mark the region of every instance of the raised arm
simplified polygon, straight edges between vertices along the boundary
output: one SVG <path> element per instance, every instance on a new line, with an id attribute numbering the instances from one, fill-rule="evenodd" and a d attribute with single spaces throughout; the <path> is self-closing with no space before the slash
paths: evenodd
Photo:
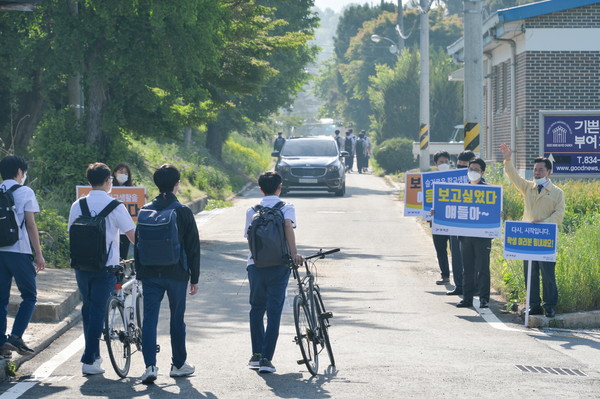
<path id="1" fill-rule="evenodd" d="M 503 156 L 504 160 L 504 170 L 509 179 L 517 188 L 517 189 L 523 193 L 527 190 L 527 188 L 531 183 L 525 179 L 521 177 L 513 164 L 511 160 L 511 156 L 512 152 L 511 148 L 507 144 L 501 144 L 499 149 Z"/>

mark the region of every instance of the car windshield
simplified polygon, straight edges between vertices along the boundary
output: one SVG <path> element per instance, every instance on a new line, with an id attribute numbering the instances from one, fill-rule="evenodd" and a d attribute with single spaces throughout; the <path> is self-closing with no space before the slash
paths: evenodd
<path id="1" fill-rule="evenodd" d="M 333 141 L 325 140 L 308 140 L 296 139 L 286 141 L 281 151 L 280 155 L 285 157 L 300 156 L 325 157 L 333 157 L 338 156 L 337 144 Z"/>

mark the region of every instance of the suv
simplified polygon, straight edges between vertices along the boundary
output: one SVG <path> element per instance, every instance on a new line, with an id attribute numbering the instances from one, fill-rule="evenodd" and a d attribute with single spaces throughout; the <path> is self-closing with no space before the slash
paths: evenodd
<path id="1" fill-rule="evenodd" d="M 306 191 L 325 190 L 333 193 L 337 196 L 343 196 L 345 192 L 345 170 L 342 157 L 349 156 L 347 152 L 339 150 L 333 137 L 323 136 L 291 138 L 286 141 L 280 152 L 276 151 L 271 154 L 279 158 L 274 169 L 283 177 L 282 190 L 282 195 L 292 190 Z"/>

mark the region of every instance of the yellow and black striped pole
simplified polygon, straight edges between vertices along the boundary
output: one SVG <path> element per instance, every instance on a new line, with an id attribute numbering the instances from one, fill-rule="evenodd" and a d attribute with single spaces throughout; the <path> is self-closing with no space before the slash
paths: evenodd
<path id="1" fill-rule="evenodd" d="M 466 122 L 464 125 L 465 136 L 464 141 L 464 149 L 472 151 L 475 153 L 479 153 L 480 149 L 480 123 Z"/>
<path id="2" fill-rule="evenodd" d="M 429 125 L 421 122 L 420 127 L 419 139 L 420 145 L 420 171 L 429 171 Z"/>

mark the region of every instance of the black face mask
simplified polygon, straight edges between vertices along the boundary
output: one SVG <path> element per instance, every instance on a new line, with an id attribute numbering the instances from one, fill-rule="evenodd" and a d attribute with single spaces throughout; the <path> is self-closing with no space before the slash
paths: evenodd
<path id="1" fill-rule="evenodd" d="M 468 168 L 468 167 L 467 165 L 463 165 L 457 164 L 456 168 L 459 169 Z"/>

